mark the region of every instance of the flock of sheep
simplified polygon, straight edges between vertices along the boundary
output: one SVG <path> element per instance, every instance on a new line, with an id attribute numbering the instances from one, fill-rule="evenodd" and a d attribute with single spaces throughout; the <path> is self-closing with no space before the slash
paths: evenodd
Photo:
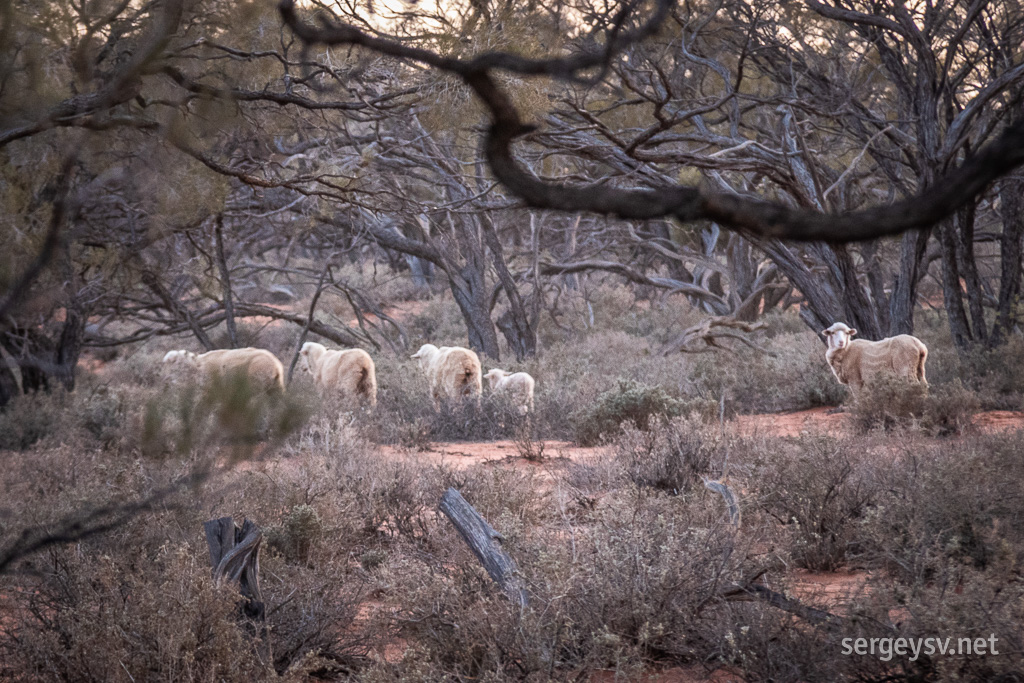
<path id="1" fill-rule="evenodd" d="M 478 401 L 482 391 L 482 378 L 487 377 L 492 393 L 511 400 L 520 413 L 525 415 L 533 410 L 535 380 L 526 372 L 508 373 L 496 367 L 483 376 L 480 360 L 474 351 L 460 347 L 439 347 L 425 343 L 414 356 L 427 379 L 435 407 L 439 407 L 441 400 L 469 398 Z M 330 392 L 345 401 L 356 403 L 372 408 L 377 403 L 377 387 L 375 365 L 370 355 L 361 349 L 330 350 L 318 343 L 306 342 L 299 351 L 300 369 L 310 374 L 315 384 L 321 391 Z M 243 373 L 254 388 L 263 391 L 285 391 L 284 367 L 278 358 L 268 350 L 248 347 L 239 349 L 216 350 L 201 354 L 183 350 L 168 351 L 163 360 L 165 367 L 174 368 L 177 377 L 190 370 L 205 378 Z"/>
<path id="2" fill-rule="evenodd" d="M 858 394 L 865 385 L 886 377 L 927 385 L 925 367 L 928 351 L 923 342 L 910 335 L 900 335 L 878 341 L 853 340 L 856 330 L 839 321 L 821 332 L 828 342 L 826 360 L 838 381 Z M 460 347 L 440 347 L 425 343 L 411 358 L 416 359 L 428 382 L 435 407 L 439 407 L 442 399 L 471 399 L 479 401 L 484 376 L 488 379 L 492 393 L 507 397 L 523 416 L 533 410 L 535 380 L 526 372 L 508 373 L 496 367 L 483 376 L 479 358 L 474 351 Z M 368 353 L 360 349 L 329 350 L 319 343 L 306 342 L 300 350 L 300 369 L 309 373 L 321 391 L 330 392 L 347 401 L 358 402 L 371 408 L 377 404 L 377 386 L 374 362 Z M 169 351 L 162 360 L 166 366 L 190 368 L 203 377 L 243 372 L 254 387 L 267 391 L 285 391 L 284 368 L 276 356 L 266 349 L 250 348 L 217 350 L 201 354 L 183 350 Z"/>

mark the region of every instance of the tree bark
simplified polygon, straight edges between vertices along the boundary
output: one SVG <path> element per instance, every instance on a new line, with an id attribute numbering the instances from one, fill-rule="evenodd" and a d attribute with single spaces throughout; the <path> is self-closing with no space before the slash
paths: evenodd
<path id="1" fill-rule="evenodd" d="M 491 577 L 502 589 L 514 603 L 518 604 L 521 609 L 528 605 L 528 594 L 518 573 L 518 569 L 513 559 L 500 548 L 501 534 L 496 531 L 456 489 L 449 487 L 441 499 L 439 507 L 440 511 L 447 516 Z"/>
<path id="2" fill-rule="evenodd" d="M 508 268 L 501 243 L 490 216 L 482 214 L 479 218 L 482 225 L 485 242 L 492 255 L 492 262 L 509 304 L 509 308 L 497 321 L 497 326 L 501 330 L 519 362 L 535 355 L 537 338 L 535 330 L 532 328 L 528 314 L 514 278 Z"/>
<path id="3" fill-rule="evenodd" d="M 247 618 L 259 621 L 265 621 L 265 609 L 259 584 L 259 555 L 262 539 L 262 531 L 250 520 L 245 520 L 240 529 L 234 524 L 230 516 L 204 522 L 204 530 L 210 553 L 213 577 L 218 584 L 225 582 L 237 583 L 241 594 L 245 600 L 242 605 L 242 612 Z"/>
<path id="4" fill-rule="evenodd" d="M 955 213 L 953 219 L 959 238 L 957 254 L 959 270 L 965 286 L 972 327 L 973 340 L 977 343 L 985 343 L 987 339 L 987 325 L 984 317 L 983 294 L 974 251 L 974 235 L 976 204 L 972 202 Z"/>
<path id="5" fill-rule="evenodd" d="M 889 325 L 888 335 L 913 334 L 914 326 L 913 314 L 916 302 L 917 287 L 921 276 L 920 268 L 925 254 L 931 230 L 920 229 L 906 232 L 902 237 L 898 276 L 890 300 Z"/>
<path id="6" fill-rule="evenodd" d="M 75 384 L 75 372 L 83 345 L 85 326 L 85 316 L 74 302 L 65 309 L 65 321 L 54 354 L 54 373 L 68 391 L 73 391 Z"/>
<path id="7" fill-rule="evenodd" d="M 216 257 L 221 280 L 223 302 L 225 313 L 225 323 L 231 347 L 235 349 L 239 346 L 235 319 L 229 270 L 225 254 L 223 239 L 223 214 L 217 214 L 214 232 Z"/>
<path id="8" fill-rule="evenodd" d="M 939 228 L 939 237 L 942 260 L 943 284 L 943 297 L 947 318 L 954 344 L 960 354 L 970 348 L 973 339 L 963 302 L 958 260 L 956 252 L 957 248 L 954 221 L 950 218 L 943 221 Z"/>
<path id="9" fill-rule="evenodd" d="M 466 268 L 457 273 L 449 274 L 450 285 L 456 302 L 459 307 L 467 327 L 468 338 L 470 347 L 483 353 L 494 360 L 500 360 L 500 350 L 494 324 L 491 319 L 488 302 L 476 294 L 480 291 L 463 278 Z"/>
<path id="10" fill-rule="evenodd" d="M 1002 233 L 1000 237 L 1000 286 L 998 296 L 996 318 L 988 343 L 993 347 L 1004 343 L 1013 330 L 1019 323 L 1020 297 L 1022 274 L 1022 238 L 1024 231 L 1024 180 L 1008 179 L 1001 184 L 999 192 L 1002 218 Z"/>

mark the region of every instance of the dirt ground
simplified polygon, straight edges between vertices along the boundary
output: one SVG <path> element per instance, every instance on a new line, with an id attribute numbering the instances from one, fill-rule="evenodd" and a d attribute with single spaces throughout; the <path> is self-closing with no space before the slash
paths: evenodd
<path id="1" fill-rule="evenodd" d="M 746 436 L 752 436 L 756 434 L 789 437 L 797 437 L 805 434 L 846 433 L 851 429 L 851 415 L 846 412 L 836 412 L 835 408 L 819 407 L 812 409 L 787 413 L 737 416 L 733 422 L 736 426 L 739 433 Z M 1024 427 L 1024 411 L 990 411 L 976 414 L 972 420 L 975 427 L 982 433 L 993 433 L 1009 431 Z"/>

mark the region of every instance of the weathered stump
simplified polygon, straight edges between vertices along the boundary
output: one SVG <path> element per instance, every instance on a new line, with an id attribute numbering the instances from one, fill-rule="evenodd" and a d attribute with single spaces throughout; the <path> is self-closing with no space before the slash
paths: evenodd
<path id="1" fill-rule="evenodd" d="M 450 520 L 491 577 L 502 589 L 513 602 L 524 608 L 528 605 L 528 596 L 514 560 L 500 548 L 502 535 L 494 529 L 456 489 L 450 487 L 441 498 L 439 508 Z"/>
<path id="2" fill-rule="evenodd" d="M 737 528 L 741 525 L 741 511 L 735 495 L 731 488 L 723 481 L 719 480 L 711 480 L 704 478 L 704 484 L 706 488 L 721 495 L 725 503 L 729 513 L 730 523 Z"/>
<path id="3" fill-rule="evenodd" d="M 262 531 L 250 520 L 245 520 L 240 529 L 234 524 L 230 516 L 204 522 L 204 529 L 210 552 L 213 576 L 217 585 L 229 582 L 237 584 L 244 599 L 241 608 L 244 616 L 254 621 L 263 622 L 266 615 L 258 580 L 259 566 L 259 553 L 262 541 Z"/>

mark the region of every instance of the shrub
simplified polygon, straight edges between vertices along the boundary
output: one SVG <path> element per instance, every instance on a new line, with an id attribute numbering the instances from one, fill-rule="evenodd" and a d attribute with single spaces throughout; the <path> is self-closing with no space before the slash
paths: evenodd
<path id="1" fill-rule="evenodd" d="M 980 408 L 980 401 L 975 393 L 967 389 L 957 380 L 951 383 L 930 388 L 918 383 L 908 383 L 895 378 L 887 378 L 866 386 L 853 402 L 851 410 L 855 425 L 863 432 L 877 427 L 885 430 L 916 425 L 929 434 L 939 436 L 959 434 L 970 427 L 972 417 Z"/>
<path id="2" fill-rule="evenodd" d="M 824 358 L 824 347 L 816 336 L 805 328 L 802 332 L 782 332 L 771 337 L 765 346 L 772 355 L 754 352 L 725 356 L 721 354 L 706 354 L 696 360 L 692 377 L 695 394 L 706 398 L 718 400 L 724 396 L 729 412 L 758 413 L 797 410 L 826 405 L 838 405 L 846 394 L 846 389 L 836 381 Z"/>
<path id="3" fill-rule="evenodd" d="M 62 391 L 52 394 L 37 392 L 31 394 L 17 397 L 0 411 L 0 449 L 21 451 L 26 450 L 42 439 L 59 431 L 62 421 L 65 398 Z"/>
<path id="4" fill-rule="evenodd" d="M 676 494 L 689 491 L 702 485 L 702 477 L 711 476 L 722 467 L 722 439 L 717 430 L 713 429 L 693 418 L 681 418 L 658 422 L 648 431 L 644 432 L 630 425 L 624 426 L 623 433 L 614 441 L 614 450 L 617 460 L 634 484 L 665 490 Z"/>
<path id="5" fill-rule="evenodd" d="M 839 440 L 827 437 L 814 437 L 791 443 L 778 441 L 778 450 L 770 455 L 766 454 L 753 462 L 750 483 L 756 491 L 758 506 L 770 516 L 786 526 L 790 535 L 790 551 L 796 566 L 814 570 L 834 570 L 844 564 L 849 554 L 857 549 L 857 528 L 879 495 L 878 485 L 873 470 L 868 463 L 864 445 L 850 440 Z"/>
<path id="6" fill-rule="evenodd" d="M 137 417 L 140 451 L 149 457 L 162 458 L 172 453 L 187 454 L 198 448 L 219 445 L 231 446 L 236 459 L 247 457 L 263 442 L 280 440 L 299 429 L 306 421 L 311 410 L 302 393 L 288 393 L 283 396 L 253 391 L 245 375 L 233 375 L 225 378 L 217 377 L 201 385 L 191 384 L 172 387 L 160 395 L 147 401 Z"/>
<path id="7" fill-rule="evenodd" d="M 29 599 L 16 643 L 13 639 L 0 639 L 4 663 L 14 671 L 33 672 L 32 678 L 56 680 L 101 681 L 142 680 L 176 682 L 215 680 L 234 681 L 265 680 L 274 676 L 260 660 L 244 626 L 236 620 L 237 589 L 230 585 L 215 589 L 208 565 L 201 564 L 187 548 L 166 546 L 153 556 L 136 563 L 105 555 L 79 554 L 69 549 L 50 551 L 47 564 L 50 569 Z"/>
<path id="8" fill-rule="evenodd" d="M 655 417 L 672 418 L 680 415 L 687 406 L 681 401 L 672 397 L 661 387 L 645 385 L 632 380 L 620 379 L 616 387 L 599 395 L 593 405 L 582 409 L 572 416 L 577 442 L 582 445 L 594 445 L 619 433 L 621 426 L 627 421 L 632 422 L 637 429 L 646 430 Z"/>
<path id="9" fill-rule="evenodd" d="M 124 436 L 126 420 L 125 400 L 118 392 L 112 391 L 103 386 L 95 387 L 83 386 L 78 391 L 70 393 L 60 389 L 50 392 L 39 392 L 17 397 L 0 412 L 0 449 L 25 450 L 48 436 L 70 441 L 81 439 L 108 446 L 117 442 Z"/>
<path id="10" fill-rule="evenodd" d="M 267 529 L 266 534 L 269 545 L 279 551 L 290 561 L 307 562 L 313 545 L 317 542 L 323 533 L 323 524 L 315 508 L 309 505 L 303 504 L 294 506 L 285 517 L 281 524 Z"/>
<path id="11" fill-rule="evenodd" d="M 1024 474 L 1024 461 L 1019 457 L 1024 450 L 1024 432 L 986 436 L 972 442 L 942 442 L 928 446 L 912 443 L 906 447 L 894 465 L 886 469 L 881 483 L 884 494 L 867 516 L 862 538 L 866 556 L 910 584 L 922 585 L 944 572 L 958 573 L 964 564 L 980 571 L 1001 566 L 1010 570 L 1024 561 L 1024 521 L 1016 504 Z"/>

